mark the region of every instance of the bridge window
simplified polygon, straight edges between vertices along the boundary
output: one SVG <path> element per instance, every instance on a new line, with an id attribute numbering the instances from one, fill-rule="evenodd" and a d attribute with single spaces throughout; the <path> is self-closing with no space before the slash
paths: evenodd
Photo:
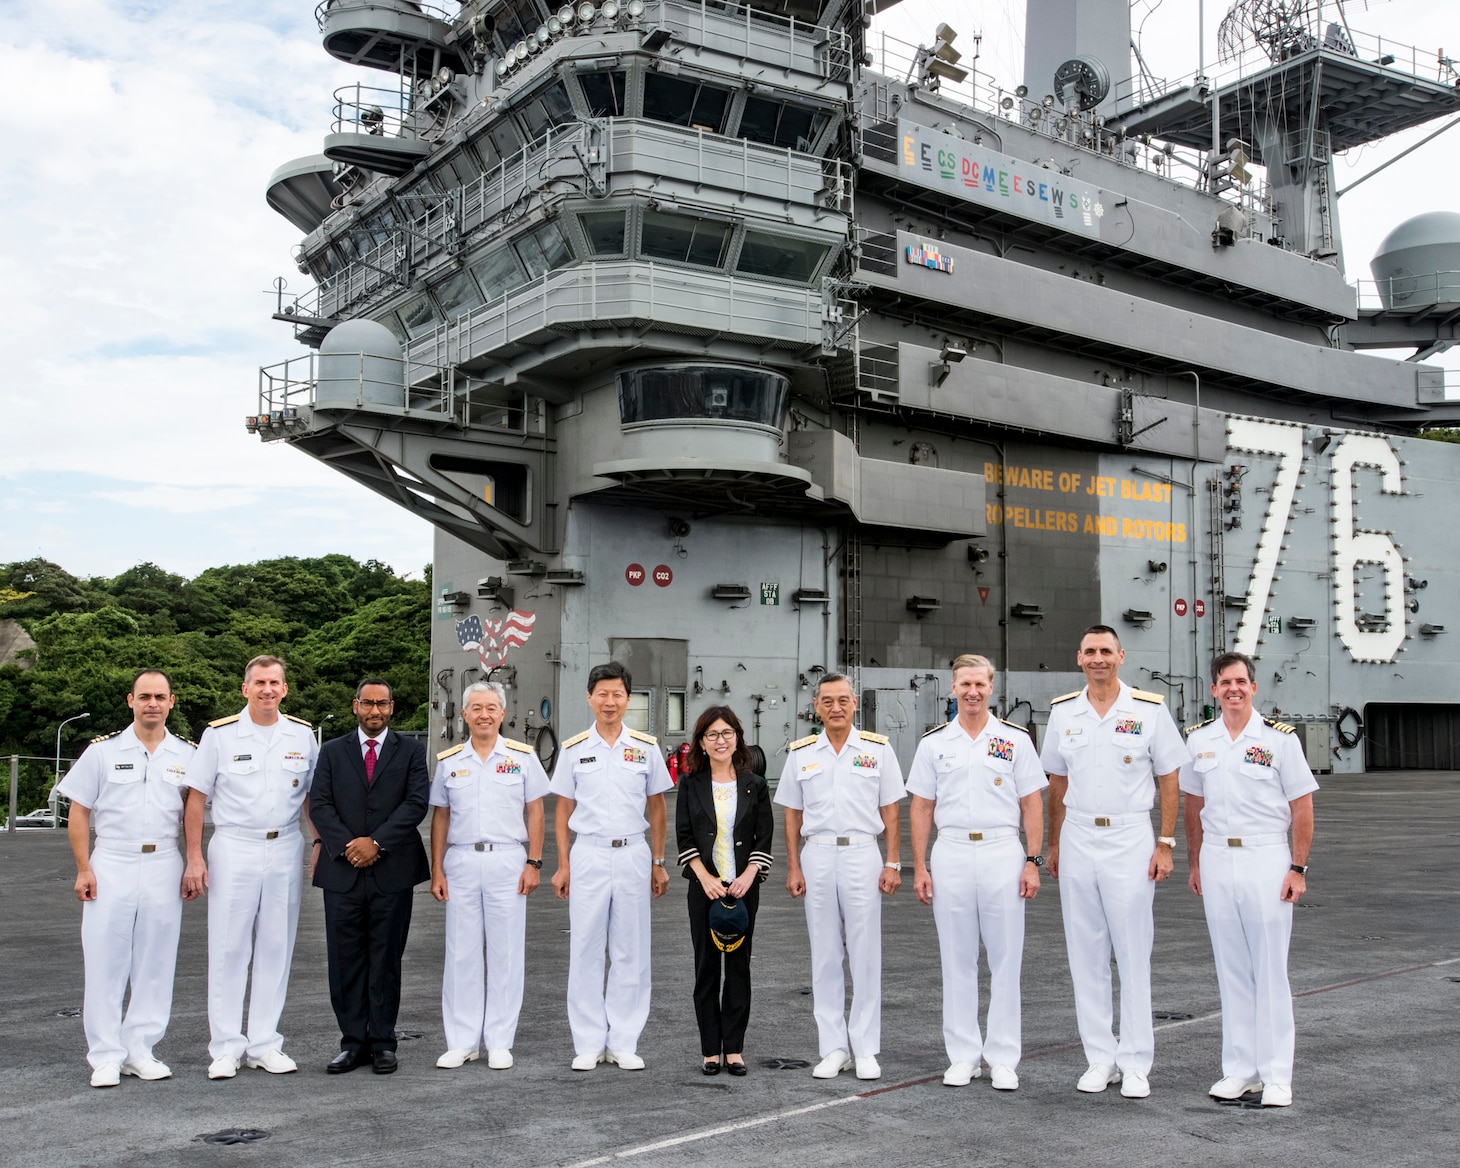
<path id="1" fill-rule="evenodd" d="M 622 210 L 580 213 L 579 220 L 591 251 L 595 256 L 624 256 L 626 249 L 626 212 Z"/>
<path id="2" fill-rule="evenodd" d="M 646 118 L 723 134 L 731 95 L 731 91 L 692 80 L 651 72 L 645 77 L 644 114 Z"/>
<path id="3" fill-rule="evenodd" d="M 735 271 L 745 274 L 805 283 L 809 283 L 817 273 L 829 249 L 824 243 L 750 230 L 746 230 Z"/>
<path id="4" fill-rule="evenodd" d="M 513 246 L 527 271 L 529 279 L 534 279 L 546 273 L 571 263 L 574 257 L 571 247 L 561 226 L 554 222 L 548 222 L 517 241 Z"/>
<path id="5" fill-rule="evenodd" d="M 618 374 L 621 420 L 623 424 L 681 421 L 747 423 L 779 429 L 784 421 L 790 382 L 785 376 L 766 370 L 726 366 L 684 366 L 625 371 Z"/>
<path id="6" fill-rule="evenodd" d="M 592 116 L 597 117 L 617 117 L 626 115 L 626 70 L 610 70 L 579 74 L 579 81 Z"/>
<path id="7" fill-rule="evenodd" d="M 723 266 L 732 230 L 731 225 L 723 222 L 655 211 L 645 211 L 640 252 L 643 257 L 711 267 Z"/>
<path id="8" fill-rule="evenodd" d="M 509 248 L 503 248 L 490 254 L 471 266 L 470 271 L 476 279 L 486 300 L 493 301 L 525 283 L 526 279 L 517 261 L 515 253 Z"/>
<path id="9" fill-rule="evenodd" d="M 536 140 L 552 128 L 573 120 L 574 114 L 566 89 L 560 81 L 546 87 L 519 108 L 518 112 L 529 140 Z"/>
<path id="10" fill-rule="evenodd" d="M 441 319 L 430 296 L 426 294 L 422 294 L 400 308 L 400 318 L 409 338 L 413 341 L 439 326 Z"/>
<path id="11" fill-rule="evenodd" d="M 446 320 L 451 320 L 471 311 L 483 303 L 483 299 L 469 272 L 461 272 L 436 287 L 433 292 Z"/>
<path id="12" fill-rule="evenodd" d="M 738 131 L 739 136 L 752 142 L 806 152 L 812 151 L 831 117 L 826 111 L 786 102 L 752 96 L 747 98 Z"/>

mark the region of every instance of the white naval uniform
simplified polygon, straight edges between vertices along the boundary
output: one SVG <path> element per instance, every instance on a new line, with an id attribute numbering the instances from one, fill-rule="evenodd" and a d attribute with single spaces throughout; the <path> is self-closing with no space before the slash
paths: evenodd
<path id="1" fill-rule="evenodd" d="M 442 862 L 448 890 L 445 921 L 446 949 L 442 994 L 443 1020 L 447 1050 L 510 1050 L 513 1046 L 523 996 L 525 949 L 526 898 L 517 891 L 527 858 L 524 813 L 527 804 L 541 799 L 548 793 L 548 779 L 532 747 L 499 736 L 484 761 L 469 742 L 439 754 L 430 792 L 430 805 L 449 809 L 447 849 Z M 487 963 L 484 982 L 483 944 Z"/>
<path id="2" fill-rule="evenodd" d="M 1193 759 L 1181 770 L 1180 789 L 1205 800 L 1200 814 L 1203 836 L 1199 862 L 1203 904 L 1211 938 L 1222 1005 L 1223 1076 L 1261 1081 L 1266 1085 L 1292 1086 L 1295 1029 L 1287 962 L 1294 905 L 1279 898 L 1292 859 L 1288 836 L 1291 826 L 1291 801 L 1319 789 L 1297 737 L 1285 724 L 1268 722 L 1254 710 L 1244 730 L 1233 740 L 1221 717 L 1193 729 L 1186 740 Z"/>
<path id="3" fill-rule="evenodd" d="M 1080 1035 L 1088 1063 L 1149 1074 L 1154 1055 L 1150 973 L 1155 885 L 1147 873 L 1156 844 L 1149 817 L 1157 792 L 1154 776 L 1174 772 L 1189 759 L 1183 741 L 1160 695 L 1146 694 L 1120 682 L 1118 698 L 1102 718 L 1089 703 L 1088 689 L 1052 703 L 1040 759 L 1047 773 L 1069 777 L 1059 846 L 1058 883 Z M 1114 1034 L 1110 961 L 1113 952 L 1119 969 L 1121 992 L 1119 1044 Z"/>
<path id="4" fill-rule="evenodd" d="M 309 725 L 282 713 L 272 727 L 255 726 L 246 708 L 240 715 L 210 723 L 187 770 L 186 785 L 209 797 L 215 829 L 208 849 L 208 1005 L 211 1057 L 253 1058 L 281 1048 L 284 1040 L 277 1027 L 284 1005 L 298 919 L 305 847 L 299 828 L 301 808 L 307 800 L 319 748 Z M 252 960 L 247 1036 L 243 1026 L 244 994 Z"/>
<path id="5" fill-rule="evenodd" d="M 169 1022 L 182 908 L 181 887 L 183 858 L 177 844 L 184 797 L 180 784 L 195 747 L 168 733 L 150 755 L 131 726 L 116 734 L 94 740 L 56 788 L 57 793 L 90 810 L 95 842 L 90 862 L 96 881 L 96 899 L 83 903 L 82 936 L 85 970 L 84 1022 L 90 1066 L 143 1062 L 151 1057 Z M 122 1003 L 130 982 L 131 994 L 124 1021 Z"/>
<path id="6" fill-rule="evenodd" d="M 570 965 L 567 1004 L 576 1055 L 634 1053 L 649 1012 L 651 995 L 650 918 L 652 856 L 645 837 L 645 800 L 673 787 L 654 737 L 624 727 L 613 745 L 607 744 L 594 728 L 564 742 L 550 785 L 553 794 L 576 801 L 568 826 L 575 836 L 569 855 Z M 609 964 L 605 988 L 605 945 Z"/>
<path id="7" fill-rule="evenodd" d="M 851 729 L 840 753 L 833 748 L 824 732 L 792 742 L 773 802 L 802 812 L 800 863 L 806 886 L 805 905 L 812 960 L 813 1000 L 821 1057 L 843 1049 L 858 1057 L 875 1057 L 880 1051 L 881 964 L 879 879 L 884 863 L 875 839 L 885 830 L 879 808 L 900 801 L 905 793 L 900 766 L 885 736 Z M 850 1015 L 845 1012 L 844 952 L 852 979 L 853 991 Z"/>
<path id="8" fill-rule="evenodd" d="M 990 717 L 977 736 L 970 736 L 957 720 L 922 737 L 906 784 L 909 794 L 935 801 L 934 822 L 939 831 L 930 856 L 934 917 L 938 931 L 943 979 L 943 1031 L 949 1063 L 1017 1067 L 1021 1053 L 1021 1005 L 1020 986 L 1026 901 L 1018 894 L 1028 851 L 1020 839 L 1022 816 L 1019 800 L 1048 786 L 1031 738 L 1021 727 Z M 985 1041 L 978 1028 L 978 961 L 980 936 L 986 949 L 990 973 L 990 994 Z"/>

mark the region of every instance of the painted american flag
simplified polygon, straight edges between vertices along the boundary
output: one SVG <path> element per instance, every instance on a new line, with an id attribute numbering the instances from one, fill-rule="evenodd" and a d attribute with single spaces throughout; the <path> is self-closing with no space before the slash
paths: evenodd
<path id="1" fill-rule="evenodd" d="M 484 620 L 475 614 L 456 623 L 456 632 L 459 643 L 464 650 L 476 652 L 484 669 L 490 669 L 503 664 L 510 649 L 522 646 L 530 638 L 536 618 L 535 613 L 513 609 L 505 618 Z"/>

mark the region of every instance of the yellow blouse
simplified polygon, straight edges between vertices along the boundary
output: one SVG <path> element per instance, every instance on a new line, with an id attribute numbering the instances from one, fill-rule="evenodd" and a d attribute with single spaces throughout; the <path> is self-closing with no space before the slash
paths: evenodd
<path id="1" fill-rule="evenodd" d="M 733 846 L 733 831 L 737 800 L 737 782 L 711 782 L 716 815 L 717 830 L 712 853 L 713 862 L 718 875 L 727 882 L 733 881 L 736 875 Z"/>

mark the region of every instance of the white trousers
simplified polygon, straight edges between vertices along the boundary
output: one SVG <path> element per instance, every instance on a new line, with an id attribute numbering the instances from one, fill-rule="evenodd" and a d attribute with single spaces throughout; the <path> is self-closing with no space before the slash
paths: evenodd
<path id="1" fill-rule="evenodd" d="M 651 993 L 650 880 L 651 858 L 649 847 L 641 836 L 617 849 L 583 839 L 575 840 L 570 853 L 570 962 L 567 1007 L 576 1055 L 598 1054 L 606 1048 L 617 1053 L 633 1053 L 649 1014 Z M 608 965 L 605 989 L 605 947 Z"/>
<path id="2" fill-rule="evenodd" d="M 166 1030 L 169 1021 L 182 912 L 181 885 L 183 858 L 174 842 L 158 843 L 158 851 L 144 855 L 136 844 L 128 852 L 112 851 L 101 841 L 89 860 L 96 879 L 96 900 L 83 903 L 82 936 L 85 969 L 84 1026 L 89 1048 L 88 1061 L 93 1068 L 148 1059 Z M 129 982 L 132 992 L 123 1018 L 123 1003 Z"/>
<path id="3" fill-rule="evenodd" d="M 817 1025 L 820 1055 L 824 1057 L 836 1050 L 846 1050 L 858 1057 L 875 1057 L 880 1051 L 881 965 L 880 933 L 881 895 L 878 884 L 883 862 L 876 843 L 839 847 L 802 842 L 800 861 L 806 885 L 805 905 L 811 952 L 814 1013 Z M 851 1014 L 846 1013 L 846 993 L 843 966 L 844 953 L 852 977 Z"/>
<path id="4" fill-rule="evenodd" d="M 523 997 L 526 911 L 526 898 L 517 892 L 527 853 L 521 845 L 480 852 L 469 846 L 449 847 L 443 863 L 448 889 L 445 918 L 446 938 L 442 1006 L 446 1045 L 449 1050 L 512 1049 Z M 485 982 L 483 961 L 485 943 Z"/>
<path id="5" fill-rule="evenodd" d="M 208 1011 L 211 1035 L 210 1057 L 257 1057 L 283 1046 L 278 1024 L 284 1005 L 298 918 L 302 885 L 303 841 L 299 831 L 290 830 L 273 840 L 236 838 L 217 830 L 209 844 L 208 929 Z M 244 995 L 252 964 L 246 1037 L 243 1024 Z"/>
<path id="6" fill-rule="evenodd" d="M 986 842 L 937 838 L 929 861 L 933 884 L 933 912 L 938 932 L 943 982 L 943 1030 L 948 1061 L 979 1065 L 981 1057 L 993 1066 L 1017 1067 L 1021 1053 L 1021 1005 L 1020 984 L 1026 906 L 1018 891 L 1026 853 L 1018 837 Z M 987 1041 L 980 1035 L 978 965 L 980 936 L 983 941 L 990 970 L 990 998 L 987 1016 Z"/>
<path id="7" fill-rule="evenodd" d="M 1155 838 L 1147 817 L 1101 829 L 1070 815 L 1065 821 L 1060 840 L 1059 889 L 1069 962 L 1076 1000 L 1077 1022 L 1087 1062 L 1149 1074 L 1154 1055 L 1150 963 L 1154 935 L 1153 906 L 1155 883 L 1147 877 Z M 1118 1044 L 1113 1029 L 1112 952 L 1116 960 L 1120 981 L 1120 1031 Z"/>
<path id="8" fill-rule="evenodd" d="M 1294 905 L 1280 901 L 1281 888 L 1292 859 L 1288 844 L 1233 848 L 1204 841 L 1199 862 L 1204 908 L 1213 948 L 1222 1007 L 1222 1075 L 1291 1087 L 1295 1044 L 1294 1015 L 1287 966 Z"/>

